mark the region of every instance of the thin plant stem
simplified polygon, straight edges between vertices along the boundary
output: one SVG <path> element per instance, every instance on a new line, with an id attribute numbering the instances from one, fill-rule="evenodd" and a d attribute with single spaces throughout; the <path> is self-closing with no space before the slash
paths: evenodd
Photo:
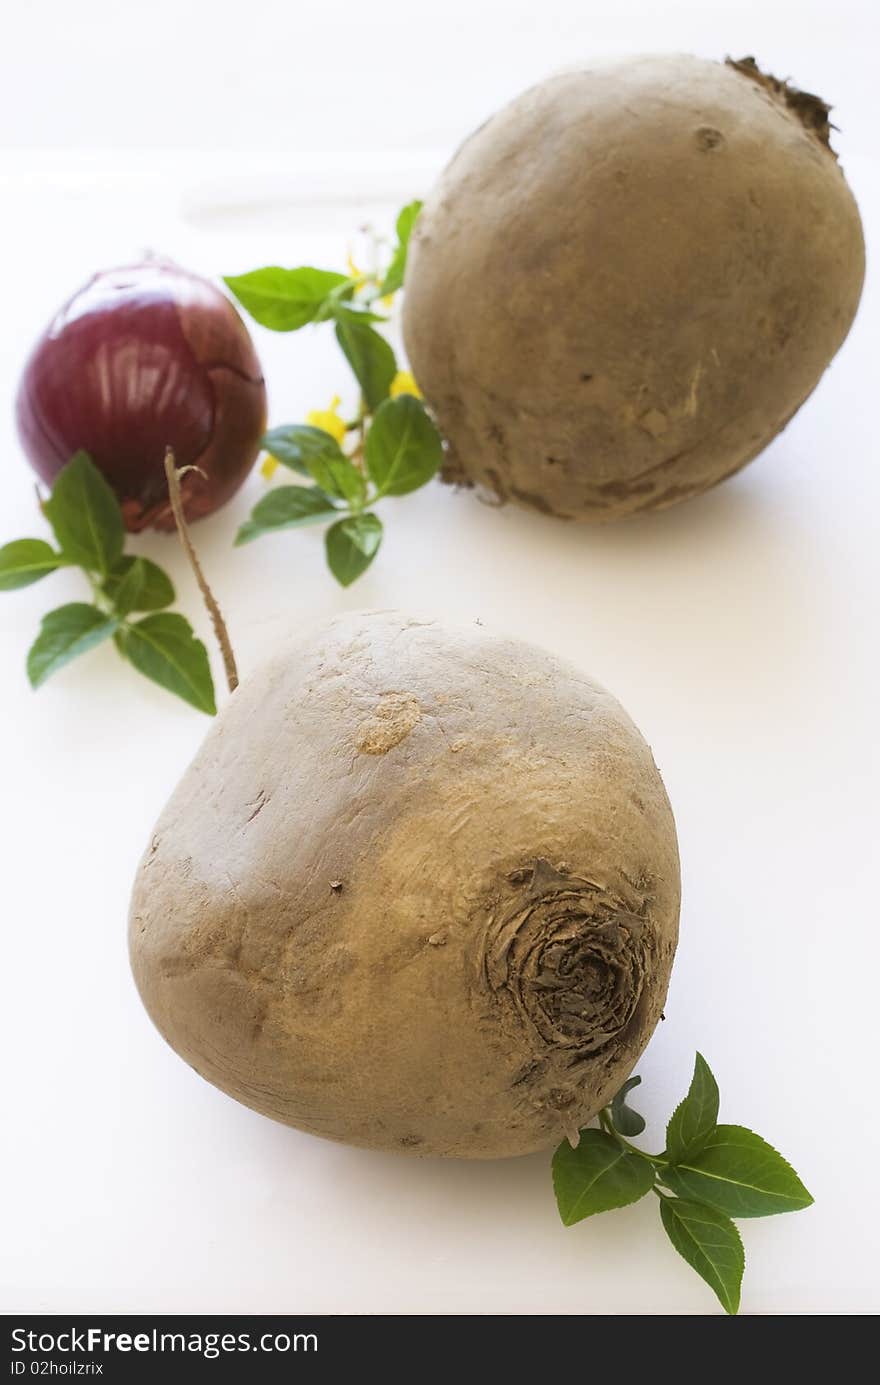
<path id="1" fill-rule="evenodd" d="M 661 1156 L 648 1154 L 631 1143 L 618 1132 L 614 1126 L 607 1108 L 603 1108 L 599 1113 L 598 1118 L 601 1128 L 621 1145 L 626 1150 L 647 1160 L 659 1169 L 669 1166 L 670 1161 Z"/>
<path id="2" fill-rule="evenodd" d="M 218 604 L 205 577 L 185 519 L 180 486 L 180 476 L 191 468 L 177 469 L 173 449 L 167 448 L 165 456 L 165 468 L 172 510 L 181 543 L 189 561 L 210 617 L 222 656 L 229 692 L 234 692 L 240 683 L 235 658 L 227 628 Z"/>

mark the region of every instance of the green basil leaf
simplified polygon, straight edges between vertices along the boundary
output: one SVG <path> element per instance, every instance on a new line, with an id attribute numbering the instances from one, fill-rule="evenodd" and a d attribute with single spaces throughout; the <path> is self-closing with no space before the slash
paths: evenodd
<path id="1" fill-rule="evenodd" d="M 27 674 L 32 687 L 36 689 L 52 674 L 79 655 L 86 652 L 110 636 L 117 629 L 118 621 L 109 617 L 95 606 L 84 603 L 70 603 L 52 611 L 42 618 L 40 631 L 27 656 Z"/>
<path id="2" fill-rule="evenodd" d="M 242 305 L 257 322 L 275 331 L 295 331 L 316 319 L 324 302 L 332 292 L 348 282 L 344 275 L 311 267 L 287 269 L 276 266 L 269 266 L 238 276 L 225 277 L 224 282 Z"/>
<path id="3" fill-rule="evenodd" d="M 569 1226 L 589 1216 L 636 1202 L 649 1192 L 655 1181 L 654 1169 L 647 1159 L 625 1150 L 605 1132 L 594 1129 L 581 1131 L 579 1145 L 573 1149 L 567 1140 L 559 1146 L 553 1157 L 553 1184 L 560 1216 L 565 1225 Z"/>
<path id="4" fill-rule="evenodd" d="M 629 1092 L 641 1083 L 641 1077 L 633 1076 L 624 1083 L 611 1102 L 610 1111 L 612 1123 L 619 1133 L 626 1137 L 632 1137 L 640 1134 L 645 1130 L 646 1122 L 642 1116 L 626 1104 L 626 1097 Z"/>
<path id="5" fill-rule="evenodd" d="M 358 324 L 383 323 L 389 320 L 387 318 L 375 313 L 367 308 L 343 301 L 339 300 L 330 304 L 329 315 L 337 321 L 345 320 Z"/>
<path id="6" fill-rule="evenodd" d="M 395 248 L 387 270 L 377 292 L 377 298 L 389 297 L 400 289 L 403 285 L 407 258 L 407 250 L 398 244 Z"/>
<path id="7" fill-rule="evenodd" d="M 35 539 L 20 539 L 0 547 L 0 591 L 7 591 L 21 588 L 34 583 L 64 564 L 64 557 L 43 540 Z"/>
<path id="8" fill-rule="evenodd" d="M 112 572 L 102 585 L 102 591 L 114 604 L 117 614 L 123 616 L 133 611 L 144 612 L 160 610 L 172 604 L 175 599 L 175 592 L 172 582 L 159 566 L 147 558 L 124 555 L 117 563 Z"/>
<path id="9" fill-rule="evenodd" d="M 660 1204 L 661 1220 L 669 1238 L 676 1250 L 713 1290 L 727 1313 L 733 1315 L 738 1312 L 745 1261 L 743 1246 L 737 1229 L 729 1218 L 709 1207 L 683 1200 L 663 1198 Z"/>
<path id="10" fill-rule="evenodd" d="M 322 429 L 308 425 L 288 425 L 264 435 L 262 445 L 281 462 L 297 472 L 314 480 L 322 490 L 353 505 L 362 505 L 366 492 L 366 482 L 362 474 L 342 450 L 335 438 Z"/>
<path id="11" fill-rule="evenodd" d="M 325 522 L 337 513 L 332 501 L 323 491 L 316 487 L 294 485 L 275 488 L 268 492 L 256 505 L 249 520 L 240 527 L 234 543 L 239 547 L 268 532 Z"/>
<path id="12" fill-rule="evenodd" d="M 310 425 L 284 425 L 265 433 L 260 445 L 282 464 L 304 477 L 310 477 L 309 462 L 316 457 L 336 458 L 344 456 L 335 438 L 324 430 Z"/>
<path id="13" fill-rule="evenodd" d="M 442 460 L 442 441 L 422 402 L 411 395 L 402 395 L 395 399 L 384 402 L 376 413 L 366 439 L 366 463 L 369 474 L 381 495 L 399 496 L 419 488 L 435 475 Z"/>
<path id="14" fill-rule="evenodd" d="M 403 208 L 398 216 L 396 226 L 398 241 L 387 271 L 379 290 L 379 296 L 383 297 L 392 294 L 402 287 L 404 280 L 410 236 L 423 204 L 419 201 L 413 201 Z"/>
<path id="15" fill-rule="evenodd" d="M 348 587 L 369 567 L 380 547 L 383 531 L 380 519 L 372 513 L 364 513 L 345 518 L 332 525 L 327 531 L 325 541 L 327 561 L 331 571 L 342 586 Z"/>
<path id="16" fill-rule="evenodd" d="M 123 553 L 125 535 L 122 514 L 116 497 L 107 482 L 84 451 L 78 451 L 57 476 L 50 498 L 44 504 L 44 512 L 52 527 L 64 557 L 87 570 L 107 576 Z"/>
<path id="17" fill-rule="evenodd" d="M 309 473 L 320 489 L 330 495 L 347 501 L 349 505 L 356 507 L 362 505 L 366 496 L 366 480 L 363 474 L 346 455 L 337 449 L 338 455 L 313 456 L 308 463 Z"/>
<path id="18" fill-rule="evenodd" d="M 399 242 L 405 246 L 407 246 L 416 221 L 423 207 L 423 202 L 416 199 L 405 205 L 399 213 L 396 222 L 396 230 Z"/>
<path id="19" fill-rule="evenodd" d="M 335 329 L 337 340 L 357 379 L 370 411 L 375 411 L 388 396 L 390 386 L 397 372 L 397 368 L 394 353 L 388 342 L 370 326 L 347 318 L 337 321 Z"/>
<path id="20" fill-rule="evenodd" d="M 262 536 L 269 531 L 263 528 L 252 520 L 249 519 L 240 525 L 235 537 L 234 544 L 235 547 L 243 546 Z"/>
<path id="21" fill-rule="evenodd" d="M 144 675 L 201 711 L 212 715 L 216 713 L 214 687 L 206 647 L 194 634 L 187 618 L 177 613 L 162 612 L 150 615 L 117 631 L 115 641 L 120 652 Z"/>
<path id="22" fill-rule="evenodd" d="M 334 287 L 319 307 L 314 319 L 316 323 L 333 320 L 337 315 L 345 315 L 351 303 L 355 291 L 356 281 L 347 277 L 341 284 Z"/>
<path id="23" fill-rule="evenodd" d="M 811 1204 L 813 1199 L 787 1161 L 759 1136 L 741 1126 L 717 1125 L 698 1154 L 661 1170 L 663 1184 L 680 1197 L 708 1205 L 730 1216 L 742 1218 L 762 1216 L 803 1209 Z"/>
<path id="24" fill-rule="evenodd" d="M 676 1163 L 689 1156 L 697 1154 L 704 1146 L 716 1128 L 719 1109 L 719 1093 L 716 1081 L 704 1058 L 697 1052 L 692 1080 L 688 1094 L 675 1110 L 667 1125 L 667 1156 Z"/>

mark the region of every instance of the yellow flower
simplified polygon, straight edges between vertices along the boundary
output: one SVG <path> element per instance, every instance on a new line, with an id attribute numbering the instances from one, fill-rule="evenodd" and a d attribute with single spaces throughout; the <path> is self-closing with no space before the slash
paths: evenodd
<path id="1" fill-rule="evenodd" d="M 391 398 L 396 398 L 402 395 L 411 395 L 417 398 L 423 397 L 410 371 L 398 371 L 391 383 L 389 393 Z"/>
<path id="2" fill-rule="evenodd" d="M 261 464 L 260 469 L 262 475 L 267 481 L 271 479 L 280 464 L 277 458 L 267 452 Z"/>
<path id="3" fill-rule="evenodd" d="M 345 420 L 339 415 L 338 410 L 342 399 L 338 396 L 334 396 L 328 410 L 309 411 L 306 416 L 306 423 L 326 432 L 341 444 L 345 437 L 347 430 Z"/>
<path id="4" fill-rule="evenodd" d="M 365 281 L 367 276 L 357 265 L 354 261 L 350 249 L 347 254 L 347 265 L 349 276 L 359 284 Z"/>

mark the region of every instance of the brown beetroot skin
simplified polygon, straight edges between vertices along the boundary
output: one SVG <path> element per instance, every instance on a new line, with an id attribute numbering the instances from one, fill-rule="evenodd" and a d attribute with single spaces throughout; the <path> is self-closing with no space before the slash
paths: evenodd
<path id="1" fill-rule="evenodd" d="M 154 260 L 97 274 L 60 310 L 34 348 L 24 370 L 16 402 L 18 428 L 24 449 L 37 475 L 49 486 L 77 449 L 86 450 L 119 497 L 127 529 L 173 529 L 163 464 L 166 447 L 172 447 L 179 467 L 197 466 L 204 475 L 188 471 L 181 482 L 186 516 L 192 521 L 214 512 L 235 493 L 254 464 L 266 421 L 266 392 L 260 364 L 249 335 L 234 307 L 213 284 L 167 261 Z"/>
<path id="2" fill-rule="evenodd" d="M 865 252 L 858 209 L 830 144 L 827 104 L 761 73 L 753 61 L 719 63 L 675 54 L 633 58 L 556 76 L 518 97 L 466 140 L 427 200 L 409 246 L 403 330 L 411 366 L 449 444 L 446 479 L 481 486 L 502 498 L 565 519 L 603 522 L 671 505 L 698 494 L 743 467 L 771 441 L 808 397 L 846 336 L 860 299 Z"/>
<path id="3" fill-rule="evenodd" d="M 162 814 L 137 873 L 130 914 L 130 957 L 142 1000 L 164 1038 L 204 1078 L 264 1115 L 327 1138 L 407 1154 L 496 1159 L 550 1146 L 585 1125 L 624 1083 L 661 1016 L 679 928 L 679 859 L 672 811 L 649 748 L 616 699 L 576 668 L 521 642 L 383 611 L 343 615 L 280 651 L 231 696 Z"/>

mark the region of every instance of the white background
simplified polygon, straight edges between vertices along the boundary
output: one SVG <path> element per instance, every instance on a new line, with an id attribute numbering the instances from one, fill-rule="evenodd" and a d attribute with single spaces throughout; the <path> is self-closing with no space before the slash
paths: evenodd
<path id="1" fill-rule="evenodd" d="M 599 531 L 487 506 L 437 486 L 387 506 L 388 540 L 372 572 L 345 595 L 325 573 L 318 531 L 285 534 L 233 552 L 230 537 L 264 486 L 259 477 L 197 535 L 245 670 L 307 620 L 350 607 L 399 604 L 516 633 L 573 658 L 616 692 L 650 739 L 677 813 L 685 875 L 682 938 L 665 1022 L 639 1066 L 654 1145 L 701 1048 L 719 1076 L 723 1118 L 753 1126 L 789 1155 L 817 1199 L 800 1215 L 746 1223 L 745 1312 L 875 1311 L 878 1204 L 869 1192 L 878 1162 L 876 833 L 878 299 L 870 278 L 855 330 L 816 395 L 759 461 L 716 491 L 667 513 Z M 145 1018 L 127 971 L 125 922 L 130 881 L 153 820 L 206 729 L 204 720 L 99 650 L 31 694 L 22 671 L 25 651 L 47 606 L 84 596 L 75 573 L 0 598 L 0 855 L 0 1052 L 3 1056 L 0 1309 L 11 1311 L 698 1313 L 717 1311 L 713 1297 L 666 1243 L 650 1201 L 565 1231 L 557 1221 L 545 1155 L 495 1164 L 423 1162 L 333 1146 L 264 1120 L 205 1085 L 164 1046 Z M 366 217 L 387 226 L 395 204 L 423 192 L 457 140 L 507 96 L 554 69 L 597 54 L 656 49 L 745 54 L 835 101 L 840 155 L 863 208 L 871 258 L 880 225 L 871 3 L 458 3 L 186 4 L 164 0 L 142 7 L 57 1 L 14 10 L 0 56 L 3 276 L 0 321 L 0 541 L 43 531 L 12 425 L 11 400 L 26 348 L 52 311 L 90 272 L 153 246 L 206 273 L 236 272 L 265 262 L 338 264 L 350 230 Z M 325 333 L 258 334 L 276 423 L 326 403 L 346 375 Z M 172 569 L 184 609 L 209 633 L 175 543 L 152 537 L 136 544 Z"/>

